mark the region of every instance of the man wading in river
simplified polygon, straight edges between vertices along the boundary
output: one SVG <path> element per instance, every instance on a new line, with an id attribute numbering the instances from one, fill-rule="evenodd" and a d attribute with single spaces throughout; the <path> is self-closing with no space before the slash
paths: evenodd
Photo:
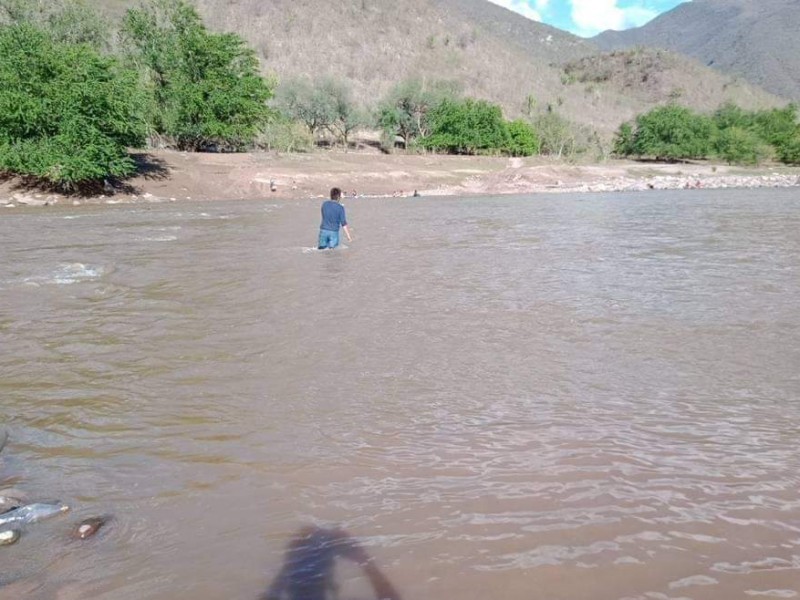
<path id="1" fill-rule="evenodd" d="M 339 229 L 341 225 L 347 237 L 348 242 L 352 242 L 352 238 L 346 220 L 345 210 L 341 203 L 341 197 L 342 193 L 340 189 L 335 187 L 330 192 L 330 200 L 325 201 L 321 206 L 322 222 L 320 228 L 318 247 L 319 250 L 336 248 L 339 244 Z"/>

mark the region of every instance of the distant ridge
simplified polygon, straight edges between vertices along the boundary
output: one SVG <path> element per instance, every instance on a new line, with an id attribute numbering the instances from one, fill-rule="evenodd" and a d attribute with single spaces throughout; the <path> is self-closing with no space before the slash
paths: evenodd
<path id="1" fill-rule="evenodd" d="M 656 105 L 677 97 L 702 110 L 710 110 L 727 100 L 738 98 L 748 109 L 776 105 L 779 100 L 757 88 L 719 74 L 678 55 L 662 60 L 639 62 L 637 68 L 653 64 L 654 77 L 639 76 L 661 85 L 633 86 L 615 76 L 603 82 L 577 83 L 564 74 L 564 65 L 598 53 L 596 45 L 572 34 L 528 19 L 485 0 L 213 0 L 195 0 L 195 4 L 211 28 L 239 33 L 257 50 L 265 71 L 285 80 L 300 77 L 330 76 L 348 82 L 356 98 L 367 107 L 373 106 L 393 85 L 409 77 L 457 81 L 466 94 L 501 104 L 507 117 L 513 118 L 549 108 L 576 122 L 590 127 L 606 138 L 623 122 Z M 106 0 L 98 6 L 118 17 L 126 7 L 138 6 L 141 0 Z M 619 57 L 611 59 L 615 69 L 621 64 Z"/>
<path id="2" fill-rule="evenodd" d="M 628 48 L 640 45 L 669 49 L 695 58 L 705 64 L 726 73 L 741 76 L 773 93 L 800 101 L 800 0 L 695 0 L 680 5 L 640 28 L 620 32 L 606 31 L 591 40 L 605 50 Z"/>

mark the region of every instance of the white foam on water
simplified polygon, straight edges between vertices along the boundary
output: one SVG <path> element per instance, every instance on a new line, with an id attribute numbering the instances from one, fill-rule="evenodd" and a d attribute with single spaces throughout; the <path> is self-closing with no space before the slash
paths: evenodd
<path id="1" fill-rule="evenodd" d="M 718 585 L 719 581 L 711 577 L 700 575 L 696 576 L 688 577 L 677 581 L 671 582 L 669 585 L 670 589 L 684 588 L 684 587 Z"/>
<path id="2" fill-rule="evenodd" d="M 756 561 L 747 561 L 737 564 L 726 562 L 715 563 L 711 568 L 711 571 L 735 574 L 747 574 L 762 571 L 770 571 L 793 570 L 800 568 L 800 556 L 793 556 L 791 561 L 786 559 L 774 557 L 769 557 Z"/>
<path id="3" fill-rule="evenodd" d="M 154 242 L 164 242 L 175 241 L 178 239 L 177 236 L 169 235 L 163 236 L 157 236 L 143 237 L 137 238 L 137 241 Z"/>
<path id="4" fill-rule="evenodd" d="M 22 284 L 37 286 L 45 284 L 49 284 L 66 285 L 99 278 L 105 273 L 103 267 L 96 267 L 80 263 L 70 263 L 61 265 L 52 272 L 45 275 L 28 277 L 22 280 Z"/>
<path id="5" fill-rule="evenodd" d="M 798 597 L 798 593 L 796 591 L 785 589 L 775 589 L 771 590 L 766 590 L 762 591 L 754 590 L 746 590 L 745 593 L 750 596 L 754 596 L 776 598 L 794 598 Z"/>
<path id="6" fill-rule="evenodd" d="M 319 248 L 315 247 L 301 247 L 301 253 L 308 254 L 322 252 L 329 252 L 329 249 L 324 249 L 320 250 Z M 341 250 L 345 250 L 349 248 L 347 245 L 341 244 L 336 248 L 332 250 L 338 251 Z"/>

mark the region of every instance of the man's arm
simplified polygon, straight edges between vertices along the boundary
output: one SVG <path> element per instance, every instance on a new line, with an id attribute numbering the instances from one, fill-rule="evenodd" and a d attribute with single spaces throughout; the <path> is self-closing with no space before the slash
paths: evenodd
<path id="1" fill-rule="evenodd" d="M 352 237 L 350 233 L 347 221 L 346 212 L 345 207 L 340 205 L 341 207 L 341 218 L 340 222 L 349 242 L 352 242 Z"/>

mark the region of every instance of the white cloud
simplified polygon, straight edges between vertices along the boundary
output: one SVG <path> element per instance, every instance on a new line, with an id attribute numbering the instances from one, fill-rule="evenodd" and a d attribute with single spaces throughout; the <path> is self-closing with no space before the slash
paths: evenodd
<path id="1" fill-rule="evenodd" d="M 617 0 L 572 0 L 572 19 L 580 35 L 589 36 L 594 35 L 608 29 L 621 30 L 642 25 L 657 16 L 657 12 L 641 6 L 622 8 L 617 5 Z"/>
<path id="2" fill-rule="evenodd" d="M 541 22 L 542 19 L 540 10 L 546 8 L 549 0 L 536 0 L 536 10 L 531 6 L 528 0 L 489 0 L 493 3 L 513 11 L 530 19 Z"/>

